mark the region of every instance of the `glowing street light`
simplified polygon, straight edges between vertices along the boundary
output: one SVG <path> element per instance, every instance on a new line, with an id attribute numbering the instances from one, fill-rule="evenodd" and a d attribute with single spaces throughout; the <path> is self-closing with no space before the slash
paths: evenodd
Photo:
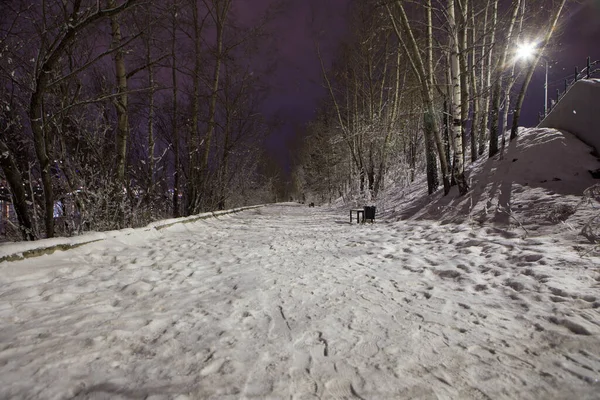
<path id="1" fill-rule="evenodd" d="M 528 60 L 532 58 L 534 56 L 537 44 L 535 42 L 531 42 L 529 43 L 523 43 L 518 46 L 517 51 L 517 58 L 519 59 Z"/>
<path id="2" fill-rule="evenodd" d="M 521 59 L 527 61 L 534 57 L 537 50 L 537 43 L 533 42 L 523 43 L 518 46 L 516 54 L 517 54 L 517 59 Z M 544 99 L 544 117 L 546 117 L 548 113 L 548 60 L 545 56 L 541 56 L 545 63 L 545 70 Z"/>

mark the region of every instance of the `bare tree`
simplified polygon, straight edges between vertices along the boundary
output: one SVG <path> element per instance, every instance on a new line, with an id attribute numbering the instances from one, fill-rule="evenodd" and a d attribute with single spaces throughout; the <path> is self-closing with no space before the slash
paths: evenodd
<path id="1" fill-rule="evenodd" d="M 80 1 L 75 2 L 70 10 L 65 10 L 63 27 L 51 38 L 50 34 L 54 32 L 45 25 L 48 18 L 45 6 L 42 10 L 42 36 L 39 40 L 41 44 L 33 73 L 34 83 L 29 104 L 29 113 L 30 123 L 33 134 L 34 146 L 40 169 L 44 194 L 44 217 L 47 237 L 54 237 L 54 195 L 50 165 L 50 138 L 46 130 L 46 119 L 44 111 L 44 96 L 49 88 L 50 80 L 67 48 L 78 38 L 78 34 L 102 19 L 115 16 L 140 1 L 138 0 L 127 0 L 119 5 L 114 4 L 107 9 L 93 8 L 82 10 Z"/>
<path id="2" fill-rule="evenodd" d="M 425 110 L 424 121 L 426 140 L 435 143 L 442 173 L 444 189 L 445 194 L 449 193 L 451 184 L 449 167 L 445 152 L 438 121 L 435 117 L 434 82 L 435 74 L 433 68 L 433 37 L 432 4 L 431 0 L 427 0 L 424 6 L 426 14 L 426 36 L 427 46 L 426 59 L 424 63 L 414 31 L 406 12 L 402 1 L 397 0 L 391 4 L 385 4 L 398 40 L 402 43 L 414 73 L 418 78 Z M 430 194 L 436 189 L 430 168 L 428 168 L 428 184 Z M 392 7 L 394 7 L 398 15 L 393 11 Z M 400 27 L 396 20 L 400 19 Z M 426 148 L 431 149 L 431 145 Z"/>

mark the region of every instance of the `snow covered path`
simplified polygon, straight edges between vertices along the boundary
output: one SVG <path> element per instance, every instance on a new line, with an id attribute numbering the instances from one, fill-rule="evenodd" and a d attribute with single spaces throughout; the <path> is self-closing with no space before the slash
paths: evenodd
<path id="1" fill-rule="evenodd" d="M 349 225 L 346 214 L 291 205 L 277 205 L 192 223 L 177 225 L 145 237 L 133 235 L 94 243 L 77 249 L 38 258 L 0 264 L 0 398 L 77 399 L 249 398 L 298 399 L 510 399 L 600 398 L 600 259 L 582 256 L 560 237 L 519 238 L 517 234 L 490 228 L 474 229 L 466 225 L 441 225 L 430 222 L 408 222 Z"/>

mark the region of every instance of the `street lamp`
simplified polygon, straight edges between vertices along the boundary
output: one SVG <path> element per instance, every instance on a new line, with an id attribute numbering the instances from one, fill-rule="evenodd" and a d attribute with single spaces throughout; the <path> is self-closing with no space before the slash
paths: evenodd
<path id="1" fill-rule="evenodd" d="M 537 49 L 537 43 L 533 42 L 525 43 L 519 45 L 517 51 L 517 58 L 519 59 L 528 60 L 534 57 Z M 544 60 L 545 64 L 545 73 L 544 96 L 544 117 L 548 116 L 548 71 L 549 67 L 548 60 L 544 55 L 539 56 Z"/>

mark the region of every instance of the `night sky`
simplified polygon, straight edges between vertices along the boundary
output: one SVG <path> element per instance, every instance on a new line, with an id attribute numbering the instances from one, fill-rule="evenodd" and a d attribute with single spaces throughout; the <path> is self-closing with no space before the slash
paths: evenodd
<path id="1" fill-rule="evenodd" d="M 277 152 L 284 148 L 285 141 L 294 134 L 295 129 L 312 119 L 319 101 L 326 93 L 322 85 L 320 64 L 316 52 L 315 43 L 318 41 L 324 61 L 328 66 L 332 62 L 338 45 L 346 34 L 346 22 L 345 17 L 349 0 L 290 0 L 272 25 L 276 36 L 277 68 L 270 82 L 274 87 L 268 98 L 263 110 L 268 116 L 275 117 L 281 125 L 268 144 Z M 253 7 L 264 8 L 266 4 L 271 4 L 278 0 L 252 0 Z M 280 160 L 288 160 L 287 155 L 279 153 Z"/>
<path id="2" fill-rule="evenodd" d="M 283 122 L 269 142 L 272 149 L 281 149 L 286 139 L 293 135 L 295 126 L 303 125 L 313 117 L 320 98 L 326 95 L 326 90 L 322 87 L 320 66 L 315 51 L 315 41 L 318 40 L 327 65 L 333 60 L 338 45 L 346 33 L 347 29 L 345 17 L 350 0 L 291 0 L 273 24 L 276 35 L 278 64 L 276 72 L 271 78 L 275 85 L 263 110 L 269 116 L 276 116 Z M 564 79 L 573 74 L 576 65 L 580 71 L 585 65 L 586 59 L 589 55 L 593 60 L 600 60 L 600 0 L 585 0 L 579 4 L 571 4 L 564 10 L 560 20 L 559 33 L 564 32 L 560 37 L 554 37 L 552 47 L 545 54 L 553 63 L 549 73 L 549 98 L 556 98 L 556 89 L 564 90 Z M 541 63 L 535 72 L 527 93 L 521 118 L 521 126 L 536 126 L 538 119 L 538 113 L 543 111 L 544 91 L 544 68 Z M 252 0 L 252 9 L 260 10 L 276 0 Z M 600 62 L 596 67 L 600 69 Z"/>

